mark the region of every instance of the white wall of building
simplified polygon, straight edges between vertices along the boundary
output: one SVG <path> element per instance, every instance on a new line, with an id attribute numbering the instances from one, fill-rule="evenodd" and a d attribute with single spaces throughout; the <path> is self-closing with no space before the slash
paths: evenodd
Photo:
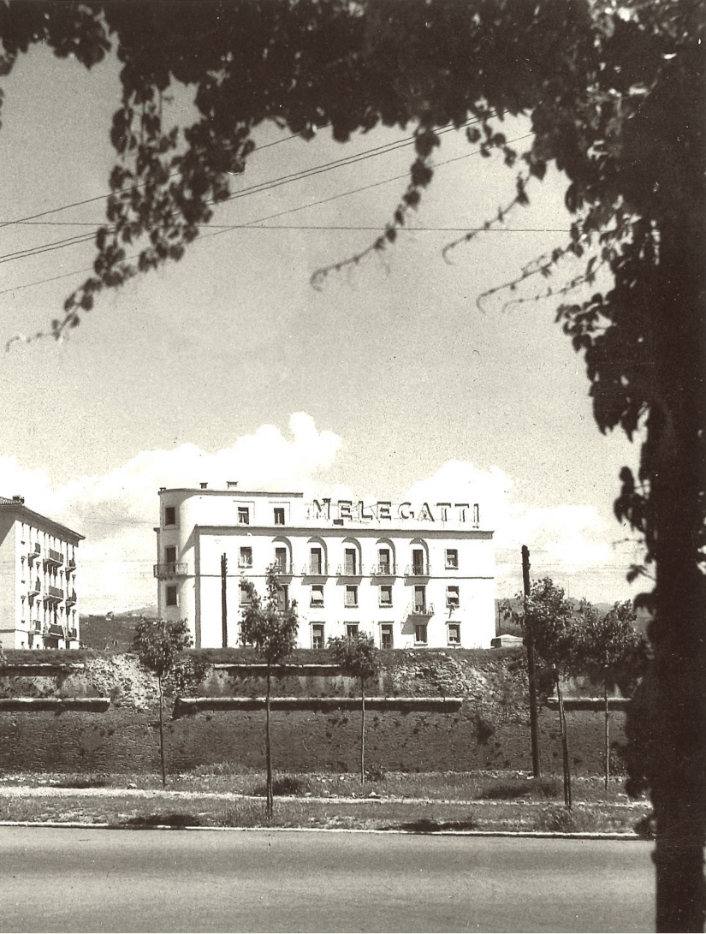
<path id="1" fill-rule="evenodd" d="M 221 560 L 226 555 L 227 643 L 238 645 L 241 608 L 240 580 L 247 576 L 264 595 L 266 570 L 279 556 L 284 564 L 279 580 L 288 590 L 288 599 L 297 601 L 300 623 L 299 644 L 310 649 L 315 636 L 331 637 L 345 635 L 348 626 L 356 625 L 383 645 L 383 626 L 394 648 L 433 647 L 488 647 L 495 634 L 495 592 L 492 532 L 481 528 L 477 508 L 472 504 L 410 504 L 304 503 L 301 494 L 198 489 L 160 491 L 160 524 L 157 530 L 158 607 L 161 617 L 188 620 L 196 646 L 215 647 L 223 645 Z M 319 549 L 324 567 L 320 575 L 312 565 L 312 549 Z M 347 551 L 355 554 L 355 569 L 346 564 Z M 422 568 L 414 566 L 415 551 L 423 557 Z M 387 552 L 390 568 L 380 562 Z"/>
<path id="2" fill-rule="evenodd" d="M 78 546 L 83 537 L 69 529 L 24 507 L 22 500 L 7 500 L 0 497 L 0 642 L 5 649 L 76 648 L 80 642 L 80 631 L 78 589 Z"/>

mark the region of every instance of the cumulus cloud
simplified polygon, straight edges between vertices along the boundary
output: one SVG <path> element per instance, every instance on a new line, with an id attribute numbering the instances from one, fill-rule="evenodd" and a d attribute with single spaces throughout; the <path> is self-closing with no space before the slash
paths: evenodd
<path id="1" fill-rule="evenodd" d="M 156 545 L 153 528 L 157 523 L 158 505 L 157 494 L 160 487 L 195 487 L 206 481 L 212 488 L 225 487 L 226 480 L 237 480 L 243 489 L 301 491 L 310 498 L 317 493 L 317 478 L 332 465 L 342 441 L 333 431 L 319 431 L 310 415 L 299 411 L 289 418 L 289 437 L 274 425 L 262 425 L 252 434 L 238 438 L 232 446 L 211 454 L 189 443 L 168 451 L 144 451 L 103 476 L 83 476 L 53 490 L 46 470 L 26 470 L 13 458 L 0 458 L 1 493 L 5 495 L 22 494 L 27 506 L 87 536 L 80 549 L 82 608 L 85 612 L 124 608 L 155 602 L 155 588 L 152 572 Z"/>

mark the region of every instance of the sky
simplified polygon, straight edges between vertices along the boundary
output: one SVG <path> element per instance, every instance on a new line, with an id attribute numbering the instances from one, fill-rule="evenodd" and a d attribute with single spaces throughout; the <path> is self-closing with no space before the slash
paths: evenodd
<path id="1" fill-rule="evenodd" d="M 233 194 L 181 261 L 137 279 L 101 298 L 66 340 L 24 340 L 61 315 L 63 302 L 91 268 L 95 248 L 89 240 L 63 247 L 58 241 L 91 233 L 104 219 L 106 183 L 115 158 L 109 140 L 110 119 L 119 102 L 118 67 L 112 58 L 90 71 L 35 47 L 2 82 L 0 262 L 0 496 L 24 495 L 27 505 L 87 536 L 80 548 L 82 612 L 118 610 L 154 603 L 158 488 L 238 480 L 241 488 L 303 491 L 306 497 L 480 502 L 481 524 L 495 532 L 498 597 L 512 596 L 521 589 L 520 545 L 530 547 L 533 578 L 550 576 L 572 596 L 606 603 L 634 596 L 624 572 L 642 554 L 633 534 L 612 516 L 621 465 L 636 467 L 640 449 L 619 434 L 601 436 L 593 420 L 584 365 L 555 321 L 557 299 L 533 299 L 548 283 L 530 279 L 519 292 L 506 290 L 479 301 L 483 292 L 516 278 L 530 260 L 566 241 L 570 218 L 562 203 L 566 180 L 554 169 L 530 190 L 531 206 L 512 212 L 502 226 L 444 254 L 443 247 L 490 218 L 513 196 L 515 176 L 496 159 L 483 160 L 460 132 L 443 132 L 432 184 L 409 228 L 391 249 L 312 287 L 312 274 L 367 247 L 385 226 L 403 193 L 413 154 L 409 132 L 380 130 L 337 145 L 324 130 L 309 144 L 269 125 L 257 129 L 255 150 L 243 175 L 233 176 Z M 502 128 L 520 150 L 529 145 L 529 122 L 518 118 Z M 174 89 L 174 120 L 190 114 L 188 93 Z M 549 285 L 557 288 L 580 270 L 568 261 Z"/>

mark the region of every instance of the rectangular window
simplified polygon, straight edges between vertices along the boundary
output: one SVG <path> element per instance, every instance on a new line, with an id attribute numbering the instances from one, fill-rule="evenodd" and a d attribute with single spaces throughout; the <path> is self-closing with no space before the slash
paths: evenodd
<path id="1" fill-rule="evenodd" d="M 414 591 L 414 601 L 415 611 L 419 613 L 424 613 L 426 610 L 426 588 L 423 586 L 415 586 Z"/>
<path id="2" fill-rule="evenodd" d="M 458 569 L 458 549 L 446 549 L 445 555 L 446 557 L 446 569 Z"/>
<path id="3" fill-rule="evenodd" d="M 348 585 L 345 589 L 345 606 L 350 607 L 358 607 L 358 587 L 354 585 Z"/>
<path id="4" fill-rule="evenodd" d="M 415 624 L 415 643 L 427 645 L 427 624 Z"/>
<path id="5" fill-rule="evenodd" d="M 458 608 L 460 604 L 459 588 L 456 584 L 451 586 L 447 586 L 446 591 L 446 603 L 448 608 Z"/>
<path id="6" fill-rule="evenodd" d="M 359 629 L 359 623 L 346 623 L 346 638 L 354 638 L 358 635 Z"/>
<path id="7" fill-rule="evenodd" d="M 277 547 L 275 550 L 275 564 L 280 571 L 285 572 L 287 571 L 287 548 L 283 547 Z"/>
<path id="8" fill-rule="evenodd" d="M 176 585 L 168 585 L 166 588 L 166 606 L 171 607 L 178 606 L 178 590 Z"/>
<path id="9" fill-rule="evenodd" d="M 285 525 L 285 511 L 284 507 L 274 507 L 274 525 Z"/>
<path id="10" fill-rule="evenodd" d="M 357 571 L 357 553 L 355 549 L 345 549 L 345 575 L 355 575 Z"/>
<path id="11" fill-rule="evenodd" d="M 172 564 L 176 562 L 177 558 L 177 551 L 176 546 L 166 546 L 165 551 L 165 562 L 168 564 Z"/>
<path id="12" fill-rule="evenodd" d="M 283 613 L 289 608 L 288 587 L 287 585 L 279 585 L 277 593 L 277 608 L 279 612 Z"/>
<path id="13" fill-rule="evenodd" d="M 176 506 L 165 506 L 164 513 L 164 525 L 169 526 L 176 525 Z"/>
<path id="14" fill-rule="evenodd" d="M 392 585 L 381 585 L 379 592 L 379 605 L 388 607 L 392 605 Z"/>
<path id="15" fill-rule="evenodd" d="M 393 649 L 393 624 L 389 624 L 381 624 L 381 649 Z"/>
<path id="16" fill-rule="evenodd" d="M 252 547 L 248 546 L 244 546 L 239 548 L 239 568 L 252 568 Z"/>
<path id="17" fill-rule="evenodd" d="M 412 558 L 413 556 L 413 575 L 422 575 L 424 572 L 424 551 L 421 549 L 413 549 Z"/>
<path id="18" fill-rule="evenodd" d="M 320 607 L 324 606 L 324 589 L 323 585 L 312 585 L 311 590 L 311 599 L 310 603 L 311 607 Z"/>
<path id="19" fill-rule="evenodd" d="M 311 645 L 312 649 L 324 649 L 324 624 L 313 624 L 311 628 Z"/>
<path id="20" fill-rule="evenodd" d="M 454 623 L 450 623 L 448 626 L 448 645 L 460 645 L 461 640 L 460 635 L 460 624 Z"/>
<path id="21" fill-rule="evenodd" d="M 378 555 L 379 574 L 385 575 L 390 573 L 390 550 L 386 548 L 378 550 Z"/>
<path id="22" fill-rule="evenodd" d="M 249 590 L 242 584 L 240 586 L 240 606 L 251 606 L 251 598 Z"/>
<path id="23" fill-rule="evenodd" d="M 310 553 L 310 574 L 315 575 L 320 575 L 322 572 L 322 548 L 311 548 Z"/>
<path id="24" fill-rule="evenodd" d="M 238 507 L 238 524 L 249 525 L 249 507 L 245 506 L 246 507 Z"/>

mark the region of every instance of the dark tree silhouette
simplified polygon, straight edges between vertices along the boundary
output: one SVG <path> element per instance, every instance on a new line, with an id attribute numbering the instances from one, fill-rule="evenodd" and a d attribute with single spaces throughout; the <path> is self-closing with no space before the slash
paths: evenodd
<path id="1" fill-rule="evenodd" d="M 110 134 L 119 159 L 110 179 L 107 222 L 98 232 L 94 274 L 70 296 L 51 329 L 55 335 L 76 325 L 100 292 L 181 256 L 217 203 L 229 197 L 228 173 L 242 171 L 253 148 L 252 129 L 268 119 L 308 139 L 327 124 L 338 141 L 379 125 L 413 127 L 416 152 L 408 187 L 379 237 L 355 257 L 336 259 L 332 271 L 392 245 L 433 177 L 433 153 L 440 144 L 439 128 L 454 123 L 484 155 L 499 148 L 515 178 L 506 210 L 521 207 L 551 161 L 567 174 L 566 205 L 574 217 L 568 240 L 522 272 L 519 278 L 550 276 L 566 254 L 585 260 L 584 272 L 554 292 L 594 282 L 601 266 L 611 272 L 613 284 L 584 302 L 560 305 L 557 316 L 577 352 L 584 353 L 597 426 L 604 432 L 620 426 L 630 438 L 644 430 L 639 476 L 624 468 L 615 513 L 644 535 L 647 563 L 654 563 L 656 585 L 649 597 L 653 660 L 630 716 L 630 790 L 650 789 L 657 826 L 657 930 L 701 931 L 706 911 L 702 853 L 706 831 L 706 665 L 704 556 L 706 493 L 706 143 L 704 93 L 706 46 L 706 7 L 698 0 L 480 0 L 281 2 L 192 2 L 168 3 L 0 3 L 4 73 L 31 44 L 44 41 L 60 56 L 72 55 L 90 68 L 112 44 L 121 62 L 122 97 Z M 173 80 L 194 87 L 198 119 L 188 128 L 163 127 L 160 101 Z M 531 114 L 533 138 L 527 153 L 513 151 L 499 128 L 505 114 Z"/>

